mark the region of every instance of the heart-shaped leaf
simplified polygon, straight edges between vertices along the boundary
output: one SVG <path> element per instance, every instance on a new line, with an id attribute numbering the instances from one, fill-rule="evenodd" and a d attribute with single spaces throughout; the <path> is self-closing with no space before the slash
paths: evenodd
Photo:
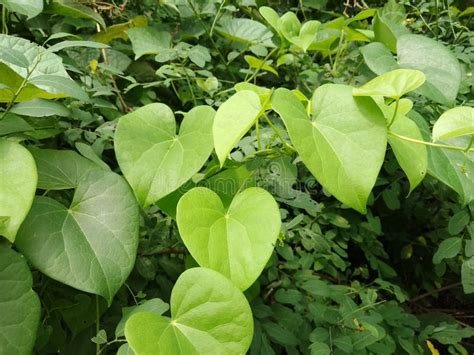
<path id="1" fill-rule="evenodd" d="M 19 144 L 11 141 L 0 139 L 0 217 L 4 223 L 0 223 L 0 236 L 6 237 L 10 242 L 14 242 L 18 229 L 29 211 L 35 194 L 37 183 L 37 172 L 34 160 L 28 150 Z"/>
<path id="2" fill-rule="evenodd" d="M 340 201 L 362 213 L 366 213 L 366 203 L 375 182 L 384 159 L 387 140 L 386 121 L 383 114 L 371 97 L 353 97 L 351 87 L 342 85 L 328 84 L 318 87 L 313 96 L 313 119 L 309 118 L 304 107 L 290 90 L 279 88 L 272 97 L 272 108 L 280 115 L 286 126 L 291 140 L 304 163 L 320 183 L 324 187 Z"/>
<path id="3" fill-rule="evenodd" d="M 38 296 L 32 289 L 32 276 L 25 259 L 20 255 L 5 245 L 0 245 L 0 326 L 0 352 L 3 354 L 16 355 L 31 354 L 34 346 L 40 315 L 40 302 Z"/>
<path id="4" fill-rule="evenodd" d="M 259 97 L 254 91 L 244 90 L 236 93 L 221 105 L 217 111 L 213 126 L 213 133 L 215 150 L 222 167 L 231 150 L 252 126 L 258 118 L 261 113 L 262 107 Z"/>
<path id="5" fill-rule="evenodd" d="M 406 69 L 397 69 L 387 72 L 375 78 L 358 88 L 353 89 L 353 96 L 382 96 L 397 99 L 405 94 L 418 88 L 425 82 L 425 76 L 421 71 Z"/>
<path id="6" fill-rule="evenodd" d="M 465 135 L 470 135 L 474 134 L 474 108 L 470 107 L 456 107 L 443 113 L 433 126 L 433 140 L 435 141 L 453 138 Z"/>
<path id="7" fill-rule="evenodd" d="M 16 12 L 23 15 L 26 15 L 28 19 L 32 18 L 36 16 L 42 12 L 43 8 L 43 0 L 2 0 L 1 3 L 10 11 Z"/>
<path id="8" fill-rule="evenodd" d="M 278 27 L 285 38 L 291 43 L 306 51 L 310 46 L 316 38 L 317 32 L 321 23 L 314 20 L 305 22 L 302 26 L 295 13 L 291 12 L 286 12 L 278 21 Z"/>
<path id="9" fill-rule="evenodd" d="M 145 207 L 153 203 L 177 189 L 197 173 L 209 157 L 213 149 L 212 128 L 215 111 L 207 106 L 197 106 L 186 114 L 181 124 L 179 135 L 176 134 L 176 124 L 173 112 L 168 106 L 160 103 L 145 106 L 120 118 L 115 135 L 115 149 L 118 162 L 125 177 L 131 185 L 140 204 Z"/>
<path id="10" fill-rule="evenodd" d="M 249 188 L 236 195 L 227 210 L 216 193 L 206 188 L 198 187 L 189 191 L 180 199 L 177 209 L 177 222 L 180 234 L 184 242 L 191 254 L 200 266 L 207 267 L 217 271 L 228 277 L 241 290 L 247 289 L 259 276 L 271 255 L 280 230 L 281 222 L 278 206 L 271 194 L 260 188 Z"/>
<path id="11" fill-rule="evenodd" d="M 171 319 L 151 313 L 141 312 L 130 317 L 125 326 L 125 334 L 130 347 L 139 355 L 185 355 L 216 354 L 237 355 L 246 354 L 251 342 L 253 333 L 253 321 L 250 307 L 245 297 L 227 278 L 212 270 L 204 268 L 193 268 L 186 271 L 178 278 L 171 295 Z"/>
<path id="12" fill-rule="evenodd" d="M 133 267 L 138 243 L 138 223 L 139 217 L 137 205 L 132 192 L 124 180 L 118 175 L 111 172 L 97 170 L 91 172 L 79 180 L 72 203 L 68 208 L 50 197 L 37 197 L 18 234 L 16 245 L 35 267 L 48 276 L 75 288 L 103 296 L 109 303 L 119 288 L 125 281 Z"/>

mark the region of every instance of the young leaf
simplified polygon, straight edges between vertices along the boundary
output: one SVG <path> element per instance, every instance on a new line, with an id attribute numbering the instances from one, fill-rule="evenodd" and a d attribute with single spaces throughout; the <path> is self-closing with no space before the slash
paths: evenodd
<path id="1" fill-rule="evenodd" d="M 261 113 L 262 106 L 258 95 L 252 91 L 244 90 L 236 93 L 220 106 L 216 114 L 213 126 L 214 147 L 221 165 L 222 166 L 227 158 L 231 150 L 252 126 L 256 121 Z"/>
<path id="2" fill-rule="evenodd" d="M 374 42 L 360 48 L 362 54 L 365 62 L 371 71 L 379 75 L 392 70 L 399 68 L 398 64 L 395 59 L 391 52 L 388 50 L 386 46 L 381 43 Z"/>
<path id="3" fill-rule="evenodd" d="M 417 91 L 421 94 L 439 103 L 452 103 L 456 98 L 461 82 L 461 69 L 458 61 L 454 55 L 448 49 L 438 42 L 425 36 L 409 34 L 399 37 L 397 44 L 397 50 L 398 62 L 401 67 L 419 70 L 423 72 L 426 76 L 426 83 Z"/>
<path id="4" fill-rule="evenodd" d="M 353 89 L 353 96 L 382 96 L 397 99 L 409 92 L 414 90 L 421 86 L 425 81 L 425 76 L 421 71 L 406 69 L 397 69 L 387 72 L 375 78 L 358 88 Z"/>
<path id="5" fill-rule="evenodd" d="M 462 243 L 462 238 L 458 237 L 452 237 L 454 238 L 449 238 L 442 241 L 438 248 L 437 252 L 433 256 L 433 264 L 439 264 L 442 260 L 455 257 L 461 251 Z"/>
<path id="6" fill-rule="evenodd" d="M 103 296 L 110 304 L 114 295 L 125 281 L 133 267 L 138 243 L 138 208 L 130 188 L 120 176 L 111 172 L 96 170 L 89 173 L 79 181 L 71 204 L 68 208 L 49 197 L 37 197 L 18 234 L 16 245 L 34 266 L 49 277 L 75 288 Z"/>
<path id="7" fill-rule="evenodd" d="M 278 76 L 278 72 L 270 65 L 263 61 L 263 60 L 250 55 L 245 55 L 244 57 L 245 61 L 249 64 L 249 67 L 254 69 L 261 70 L 262 70 L 273 73 L 274 75 Z"/>
<path id="8" fill-rule="evenodd" d="M 387 134 L 385 118 L 375 102 L 370 97 L 352 97 L 352 87 L 341 85 L 327 84 L 318 88 L 313 95 L 313 118 L 309 119 L 305 109 L 293 93 L 286 89 L 278 89 L 272 99 L 273 109 L 279 114 L 288 130 L 291 139 L 302 160 L 321 185 L 342 202 L 362 213 L 366 213 L 366 203 L 375 182 L 384 159 L 387 140 Z M 359 174 L 362 169 L 365 174 Z"/>
<path id="9" fill-rule="evenodd" d="M 181 237 L 193 257 L 200 265 L 217 271 L 229 278 L 239 289 L 246 290 L 259 276 L 271 255 L 280 231 L 281 222 L 278 206 L 273 197 L 266 191 L 260 188 L 249 188 L 236 195 L 227 209 L 223 205 L 221 200 L 216 193 L 206 188 L 198 187 L 189 191 L 180 199 L 177 209 L 177 222 Z"/>
<path id="10" fill-rule="evenodd" d="M 17 143 L 8 140 L 0 139 L 0 216 L 9 217 L 0 226 L 0 236 L 6 237 L 9 241 L 13 243 L 19 228 L 31 207 L 35 193 L 37 184 L 37 173 L 35 163 L 33 158 L 26 148 Z"/>
<path id="11" fill-rule="evenodd" d="M 25 259 L 6 245 L 0 245 L 0 315 L 0 348 L 2 354 L 23 355 L 32 354 L 40 318 L 41 308 L 39 299 L 37 295 L 32 289 L 33 283 L 32 276 Z"/>
<path id="12" fill-rule="evenodd" d="M 464 135 L 474 135 L 474 108 L 470 107 L 456 107 L 443 113 L 433 126 L 433 140 L 436 141 L 458 137 Z"/>
<path id="13" fill-rule="evenodd" d="M 204 268 L 194 268 L 186 270 L 178 279 L 171 294 L 171 318 L 143 312 L 135 314 L 128 320 L 125 326 L 125 334 L 130 347 L 138 354 L 194 355 L 205 354 L 215 354 L 238 355 L 246 353 L 251 343 L 253 332 L 253 321 L 250 307 L 245 297 L 227 278 L 212 270 Z"/>
<path id="14" fill-rule="evenodd" d="M 312 43 L 316 38 L 317 32 L 321 23 L 318 21 L 309 21 L 303 24 L 302 26 L 295 13 L 291 12 L 286 12 L 278 21 L 278 27 L 285 38 L 291 43 L 297 46 L 306 52 Z"/>
<path id="15" fill-rule="evenodd" d="M 278 32 L 280 31 L 278 23 L 279 18 L 280 18 L 278 14 L 275 10 L 270 7 L 264 6 L 263 6 L 259 8 L 259 11 L 262 16 L 274 30 Z"/>
<path id="16" fill-rule="evenodd" d="M 172 111 L 167 105 L 157 103 L 145 106 L 120 118 L 115 135 L 115 149 L 119 165 L 125 177 L 132 187 L 138 200 L 142 206 L 148 206 L 177 189 L 192 177 L 204 165 L 213 149 L 212 126 L 215 114 L 214 110 L 207 106 L 198 106 L 187 113 L 182 122 L 179 134 L 176 134 L 176 122 Z"/>
<path id="17" fill-rule="evenodd" d="M 144 312 L 161 315 L 169 310 L 169 305 L 158 298 L 156 298 L 147 300 L 140 304 L 135 306 L 122 308 L 123 315 L 115 330 L 115 334 L 116 338 L 123 337 L 125 333 L 125 325 L 130 317 L 137 313 Z"/>

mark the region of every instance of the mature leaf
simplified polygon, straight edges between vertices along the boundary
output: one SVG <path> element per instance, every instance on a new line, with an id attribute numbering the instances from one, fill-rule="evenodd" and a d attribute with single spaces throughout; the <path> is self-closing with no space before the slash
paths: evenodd
<path id="1" fill-rule="evenodd" d="M 187 113 L 182 121 L 179 135 L 176 134 L 176 123 L 173 113 L 169 107 L 163 104 L 150 104 L 122 117 L 118 123 L 115 135 L 115 149 L 119 165 L 124 175 L 132 187 L 138 200 L 142 206 L 148 206 L 177 189 L 198 172 L 208 158 L 213 148 L 212 133 L 212 124 L 214 119 L 215 111 L 207 106 L 198 106 Z"/>
<path id="2" fill-rule="evenodd" d="M 70 115 L 69 110 L 63 105 L 56 102 L 43 99 L 32 99 L 34 100 L 19 103 L 12 107 L 10 111 L 15 114 L 26 116 L 37 117 L 59 116 L 66 117 Z"/>
<path id="3" fill-rule="evenodd" d="M 91 8 L 81 4 L 82 3 L 72 0 L 52 0 L 49 4 L 45 9 L 46 12 L 57 14 L 67 17 L 82 18 L 92 20 L 100 24 L 102 28 L 106 28 L 105 22 L 101 16 Z"/>
<path id="4" fill-rule="evenodd" d="M 79 47 L 92 48 L 100 49 L 104 48 L 108 48 L 109 46 L 103 43 L 96 42 L 92 41 L 79 41 L 65 40 L 67 41 L 62 41 L 47 48 L 47 51 L 50 52 L 54 53 L 67 48 Z"/>
<path id="5" fill-rule="evenodd" d="M 10 11 L 16 12 L 23 15 L 26 15 L 28 19 L 32 18 L 40 14 L 43 10 L 43 0 L 0 0 L 0 3 L 4 5 Z"/>
<path id="6" fill-rule="evenodd" d="M 397 41 L 400 36 L 405 35 L 410 33 L 407 28 L 402 25 L 401 22 L 397 22 L 392 18 L 385 16 L 379 11 L 374 18 L 373 25 L 375 40 L 382 43 L 393 52 L 396 52 L 397 48 Z"/>
<path id="7" fill-rule="evenodd" d="M 164 50 L 170 47 L 171 43 L 171 35 L 167 32 L 159 31 L 152 27 L 135 27 L 127 30 L 127 34 L 132 44 L 133 50 L 135 54 L 135 59 L 137 59 L 144 55 L 149 54 L 158 54 Z"/>
<path id="8" fill-rule="evenodd" d="M 125 325 L 129 318 L 138 313 L 143 312 L 151 313 L 159 316 L 168 311 L 169 309 L 169 305 L 158 298 L 146 300 L 144 302 L 138 305 L 130 307 L 124 307 L 122 310 L 123 315 L 115 330 L 115 337 L 123 337 L 125 333 Z"/>
<path id="9" fill-rule="evenodd" d="M 216 29 L 221 35 L 234 41 L 254 45 L 258 44 L 270 47 L 275 47 L 271 40 L 273 36 L 273 33 L 266 26 L 259 22 L 253 20 L 241 18 L 234 18 L 230 20 L 223 21 L 220 26 Z"/>
<path id="10" fill-rule="evenodd" d="M 435 101 L 442 103 L 452 103 L 456 98 L 461 82 L 461 69 L 458 61 L 451 51 L 438 42 L 425 36 L 408 34 L 398 38 L 397 47 L 398 63 L 404 68 L 414 69 L 422 71 L 426 76 L 426 83 L 417 91 Z"/>
<path id="11" fill-rule="evenodd" d="M 223 205 L 221 200 L 216 193 L 206 188 L 198 187 L 189 191 L 180 199 L 177 209 L 177 222 L 181 237 L 191 254 L 200 266 L 207 267 L 220 272 L 231 280 L 241 290 L 247 289 L 259 276 L 271 255 L 280 231 L 281 222 L 278 206 L 272 196 L 266 191 L 260 188 L 249 188 L 236 195 L 227 209 Z"/>
<path id="12" fill-rule="evenodd" d="M 394 70 L 398 68 L 398 64 L 392 54 L 387 48 L 386 46 L 378 42 L 374 42 L 360 48 L 362 54 L 365 62 L 370 69 L 376 74 L 380 75 L 388 71 Z"/>
<path id="13" fill-rule="evenodd" d="M 114 295 L 125 281 L 133 267 L 138 243 L 138 209 L 132 192 L 124 180 L 115 173 L 103 171 L 92 171 L 79 180 L 71 205 L 67 207 L 48 197 L 37 197 L 29 213 L 18 234 L 16 245 L 35 267 L 48 276 L 63 283 L 83 291 L 94 293 L 103 296 L 110 304 Z"/>
<path id="14" fill-rule="evenodd" d="M 92 170 L 101 170 L 100 166 L 89 160 L 70 150 L 58 150 L 46 149 L 30 148 L 30 151 L 35 159 L 38 171 L 38 188 L 46 190 L 54 190 L 73 189 L 77 187 L 80 180 Z"/>
<path id="15" fill-rule="evenodd" d="M 2 354 L 15 355 L 28 355 L 32 353 L 35 342 L 37 330 L 39 324 L 41 307 L 39 299 L 37 295 L 32 289 L 33 282 L 31 273 L 25 260 L 22 256 L 11 249 L 6 245 L 0 245 L 0 315 L 0 348 Z"/>
<path id="16" fill-rule="evenodd" d="M 242 293 L 226 278 L 213 270 L 202 268 L 193 268 L 184 272 L 178 279 L 173 289 L 170 302 L 172 318 L 164 317 L 149 313 L 137 313 L 128 320 L 125 327 L 125 335 L 130 346 L 138 355 L 174 355 L 223 354 L 230 355 L 245 354 L 251 343 L 253 332 L 253 321 L 250 306 Z"/>
<path id="17" fill-rule="evenodd" d="M 470 257 L 472 258 L 466 260 L 462 263 L 461 272 L 461 277 L 463 288 L 465 293 L 468 294 L 474 293 L 474 257 Z"/>
<path id="18" fill-rule="evenodd" d="M 444 112 L 436 122 L 433 127 L 433 140 L 435 141 L 453 138 L 465 135 L 474 135 L 474 107 L 457 107 Z"/>
<path id="19" fill-rule="evenodd" d="M 7 114 L 0 122 L 0 136 L 7 135 L 13 133 L 31 131 L 35 129 L 32 126 L 22 118 L 13 114 Z"/>
<path id="20" fill-rule="evenodd" d="M 27 58 L 20 52 L 16 50 L 12 49 L 7 49 L 4 47 L 0 47 L 0 61 L 6 63 L 15 65 L 20 67 L 27 68 L 29 67 L 29 63 Z"/>
<path id="21" fill-rule="evenodd" d="M 468 225 L 471 220 L 470 213 L 464 209 L 462 209 L 451 217 L 449 220 L 448 227 L 448 231 L 450 235 L 456 235 L 462 232 L 463 229 Z"/>
<path id="22" fill-rule="evenodd" d="M 46 87 L 51 92 L 60 94 L 64 94 L 71 97 L 84 101 L 89 101 L 89 98 L 87 94 L 76 82 L 71 79 L 60 76 L 54 75 L 41 75 L 33 78 L 28 82 L 39 87 Z"/>
<path id="23" fill-rule="evenodd" d="M 439 264 L 442 260 L 455 257 L 461 251 L 462 243 L 462 238 L 458 237 L 452 237 L 442 241 L 433 257 L 433 264 Z"/>
<path id="24" fill-rule="evenodd" d="M 342 202 L 362 213 L 366 213 L 366 203 L 375 182 L 384 159 L 387 140 L 387 134 L 385 118 L 375 102 L 370 97 L 352 97 L 352 87 L 342 85 L 329 84 L 318 87 L 313 96 L 313 118 L 309 119 L 304 107 L 290 91 L 285 89 L 278 89 L 272 99 L 272 106 L 282 118 L 288 130 L 290 138 L 304 163 L 320 183 L 332 194 Z M 364 174 L 359 173 L 364 170 Z"/>
<path id="25" fill-rule="evenodd" d="M 384 73 L 371 80 L 360 87 L 353 89 L 353 96 L 382 96 L 397 99 L 409 92 L 414 90 L 421 86 L 425 81 L 425 76 L 421 71 L 406 69 L 397 69 Z"/>
<path id="26" fill-rule="evenodd" d="M 18 230 L 21 224 L 28 213 L 32 204 L 36 189 L 37 181 L 37 173 L 35 163 L 33 158 L 26 148 L 17 143 L 0 138 L 0 217 L 6 217 L 3 223 L 0 223 L 0 236 L 6 237 L 10 242 L 14 242 Z"/>
<path id="27" fill-rule="evenodd" d="M 215 151 L 222 166 L 233 147 L 235 146 L 256 121 L 261 113 L 262 106 L 258 95 L 254 91 L 243 90 L 236 93 L 221 105 L 217 111 L 213 126 L 213 135 Z"/>

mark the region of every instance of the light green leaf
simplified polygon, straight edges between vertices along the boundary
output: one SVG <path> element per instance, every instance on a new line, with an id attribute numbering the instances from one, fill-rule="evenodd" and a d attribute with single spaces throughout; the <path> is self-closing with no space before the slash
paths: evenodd
<path id="1" fill-rule="evenodd" d="M 0 47 L 0 61 L 4 63 L 10 64 L 21 67 L 26 68 L 28 68 L 29 64 L 28 59 L 20 52 L 16 50 L 12 49 L 7 49 L 4 47 Z"/>
<path id="2" fill-rule="evenodd" d="M 433 256 L 433 263 L 438 264 L 445 259 L 452 258 L 458 255 L 461 250 L 462 244 L 462 238 L 458 237 L 454 237 L 443 240 L 439 246 L 437 252 Z"/>
<path id="3" fill-rule="evenodd" d="M 36 189 L 37 183 L 37 173 L 35 163 L 33 158 L 26 148 L 17 143 L 0 138 L 0 216 L 9 218 L 0 225 L 0 236 L 6 237 L 10 242 L 14 243 L 18 229 L 28 213 L 32 204 Z"/>
<path id="4" fill-rule="evenodd" d="M 149 54 L 158 54 L 164 50 L 170 47 L 171 43 L 171 35 L 167 32 L 159 31 L 152 27 L 135 27 L 126 31 L 127 34 L 132 44 L 133 50 L 135 54 L 135 59 L 137 59 L 144 55 Z"/>
<path id="5" fill-rule="evenodd" d="M 169 107 L 163 104 L 150 104 L 122 117 L 118 123 L 115 135 L 115 149 L 119 165 L 124 175 L 132 187 L 138 200 L 142 206 L 148 206 L 177 189 L 197 173 L 207 160 L 213 148 L 212 133 L 212 124 L 214 119 L 215 111 L 207 106 L 198 106 L 187 113 L 182 121 L 179 135 L 176 134 L 176 123 L 173 113 Z"/>
<path id="6" fill-rule="evenodd" d="M 468 294 L 474 293 L 474 257 L 470 257 L 472 258 L 466 260 L 462 263 L 461 272 L 461 277 L 463 288 L 465 293 Z"/>
<path id="7" fill-rule="evenodd" d="M 341 85 L 327 84 L 318 88 L 313 95 L 313 116 L 310 120 L 305 109 L 293 93 L 285 89 L 278 89 L 272 99 L 272 105 L 274 109 L 282 118 L 288 130 L 290 138 L 304 163 L 320 183 L 324 187 L 340 201 L 362 213 L 366 213 L 366 203 L 375 182 L 384 159 L 387 140 L 387 134 L 385 118 L 375 102 L 370 97 L 352 97 L 352 87 Z M 365 174 L 359 174 L 362 169 Z"/>
<path id="8" fill-rule="evenodd" d="M 2 354 L 15 355 L 28 355 L 32 353 L 36 338 L 37 329 L 39 324 L 41 307 L 39 299 L 37 295 L 32 289 L 33 283 L 31 273 L 25 260 L 22 256 L 11 249 L 6 245 L 0 245 L 0 290 L 0 315 L 0 348 Z"/>
<path id="9" fill-rule="evenodd" d="M 91 145 L 85 143 L 79 142 L 75 142 L 75 146 L 78 152 L 83 156 L 89 160 L 95 163 L 99 166 L 105 170 L 110 170 L 110 168 L 99 156 L 96 152 Z"/>
<path id="10" fill-rule="evenodd" d="M 48 88 L 49 92 L 60 94 L 64 94 L 71 97 L 84 101 L 89 101 L 89 98 L 87 94 L 74 80 L 67 78 L 55 75 L 41 75 L 33 78 L 28 82 L 39 87 L 43 87 Z"/>
<path id="11" fill-rule="evenodd" d="M 400 23 L 398 23 L 387 17 L 382 15 L 379 11 L 374 18 L 373 25 L 375 40 L 382 43 L 393 52 L 396 52 L 397 48 L 397 41 L 399 37 L 411 33 Z"/>
<path id="12" fill-rule="evenodd" d="M 171 319 L 150 313 L 137 313 L 128 320 L 125 327 L 126 338 L 131 348 L 139 355 L 185 355 L 212 354 L 240 355 L 246 353 L 251 343 L 253 332 L 253 321 L 250 307 L 244 295 L 226 278 L 213 270 L 202 268 L 193 268 L 184 272 L 178 279 L 173 289 L 171 297 Z"/>
<path id="13" fill-rule="evenodd" d="M 270 7 L 264 6 L 263 6 L 259 8 L 259 12 L 262 16 L 268 23 L 272 28 L 278 32 L 280 31 L 278 23 L 279 18 L 280 18 L 278 14 L 275 10 Z"/>
<path id="14" fill-rule="evenodd" d="M 421 71 L 405 69 L 396 69 L 378 76 L 358 88 L 353 89 L 353 96 L 380 96 L 389 97 L 395 99 L 399 98 L 407 93 L 416 89 L 425 83 L 425 76 Z"/>
<path id="15" fill-rule="evenodd" d="M 4 5 L 10 11 L 16 12 L 23 15 L 26 15 L 28 19 L 32 18 L 40 14 L 43 10 L 43 0 L 0 0 L 0 3 Z"/>
<path id="16" fill-rule="evenodd" d="M 36 117 L 61 116 L 66 117 L 70 115 L 69 110 L 63 105 L 57 102 L 47 100 L 43 99 L 32 99 L 34 100 L 19 103 L 12 107 L 10 111 L 12 113 L 25 116 Z"/>
<path id="17" fill-rule="evenodd" d="M 213 126 L 214 147 L 221 165 L 222 166 L 232 149 L 252 126 L 258 118 L 262 108 L 259 97 L 254 91 L 243 90 L 236 93 L 220 106 L 217 111 Z"/>
<path id="18" fill-rule="evenodd" d="M 457 107 L 444 112 L 436 122 L 433 127 L 433 140 L 435 141 L 453 138 L 465 135 L 470 135 L 474 134 L 474 108 L 465 106 L 467 107 Z"/>
<path id="19" fill-rule="evenodd" d="M 125 333 L 125 325 L 128 319 L 132 316 L 137 313 L 144 312 L 155 314 L 159 316 L 168 311 L 169 309 L 169 305 L 158 298 L 153 298 L 155 299 L 146 300 L 142 303 L 138 305 L 130 307 L 126 307 L 122 308 L 123 315 L 115 330 L 115 334 L 116 338 L 123 337 Z"/>
<path id="20" fill-rule="evenodd" d="M 67 48 L 80 47 L 91 48 L 100 49 L 105 48 L 109 48 L 109 46 L 103 43 L 96 42 L 92 41 L 78 41 L 66 40 L 53 45 L 52 46 L 47 48 L 47 52 L 50 52 L 54 53 Z"/>
<path id="21" fill-rule="evenodd" d="M 230 20 L 223 21 L 219 27 L 216 27 L 216 31 L 223 36 L 233 41 L 244 43 L 251 45 L 260 44 L 269 47 L 275 47 L 271 40 L 274 34 L 263 24 L 253 20 L 242 18 L 233 18 Z"/>
<path id="22" fill-rule="evenodd" d="M 466 154 L 462 151 L 458 151 L 428 147 L 428 173 L 448 186 L 459 194 L 464 205 L 474 200 L 474 154 Z M 424 119 L 418 113 L 411 111 L 410 116 L 418 125 L 423 135 L 425 140 L 430 140 L 430 131 Z M 470 141 L 468 135 L 455 138 L 441 142 L 444 144 L 452 145 L 466 148 Z"/>
<path id="23" fill-rule="evenodd" d="M 93 170 L 102 170 L 100 166 L 89 160 L 70 150 L 57 150 L 47 149 L 29 148 L 36 162 L 38 171 L 38 188 L 46 190 L 55 190 L 72 189 L 77 187 L 79 180 Z"/>
<path id="24" fill-rule="evenodd" d="M 388 50 L 386 46 L 381 43 L 374 42 L 361 47 L 360 49 L 365 61 L 370 70 L 379 75 L 380 75 L 388 71 L 394 70 L 398 68 L 398 64 L 395 59 L 391 52 Z"/>
<path id="25" fill-rule="evenodd" d="M 249 67 L 254 69 L 261 70 L 262 70 L 273 73 L 274 75 L 278 76 L 278 72 L 270 65 L 261 59 L 255 57 L 250 55 L 245 55 L 244 57 L 245 61 L 249 64 Z"/>
<path id="26" fill-rule="evenodd" d="M 278 206 L 272 196 L 266 191 L 260 188 L 249 188 L 236 195 L 226 210 L 219 196 L 210 189 L 199 187 L 189 191 L 180 199 L 177 209 L 177 223 L 181 237 L 187 248 L 200 266 L 207 267 L 217 271 L 229 278 L 239 289 L 245 290 L 257 279 L 271 255 L 280 230 L 281 221 Z"/>
<path id="27" fill-rule="evenodd" d="M 138 243 L 138 227 L 139 213 L 132 191 L 123 179 L 115 173 L 97 170 L 89 173 L 79 180 L 71 205 L 67 207 L 49 197 L 37 197 L 28 215 L 18 233 L 16 246 L 29 260 L 34 267 L 53 279 L 80 290 L 97 294 L 103 296 L 110 304 L 115 294 L 127 278 L 133 267 Z"/>
<path id="28" fill-rule="evenodd" d="M 91 8 L 81 4 L 81 3 L 74 0 L 51 0 L 50 4 L 45 8 L 45 12 L 57 14 L 67 17 L 82 18 L 92 20 L 100 24 L 102 28 L 106 28 L 105 22 L 101 16 Z"/>
<path id="29" fill-rule="evenodd" d="M 438 42 L 425 36 L 409 34 L 402 36 L 398 39 L 397 46 L 398 62 L 402 68 L 414 69 L 422 71 L 426 77 L 426 83 L 417 91 L 421 94 L 439 103 L 452 103 L 456 98 L 461 82 L 461 69 L 458 61 L 451 51 Z"/>
<path id="30" fill-rule="evenodd" d="M 322 24 L 318 21 L 308 21 L 302 25 L 294 12 L 286 12 L 278 21 L 278 27 L 285 38 L 291 43 L 302 49 L 305 52 L 315 40 L 319 27 Z"/>

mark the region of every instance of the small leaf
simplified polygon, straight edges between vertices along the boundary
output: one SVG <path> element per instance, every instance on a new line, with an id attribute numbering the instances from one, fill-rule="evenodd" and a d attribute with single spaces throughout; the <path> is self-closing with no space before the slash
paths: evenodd
<path id="1" fill-rule="evenodd" d="M 468 294 L 474 293 L 474 257 L 470 257 L 472 258 L 466 260 L 462 263 L 461 272 L 461 277 L 463 288 L 465 293 Z"/>
<path id="2" fill-rule="evenodd" d="M 452 216 L 449 220 L 448 225 L 448 231 L 450 235 L 456 235 L 462 232 L 464 228 L 468 225 L 471 220 L 470 213 L 464 209 L 458 212 Z"/>
<path id="3" fill-rule="evenodd" d="M 414 90 L 421 86 L 425 81 L 425 76 L 421 71 L 405 69 L 396 69 L 378 76 L 360 87 L 353 90 L 353 96 L 382 96 L 397 99 L 409 92 Z"/>
<path id="4" fill-rule="evenodd" d="M 33 353 L 33 348 L 35 344 L 36 335 L 39 324 L 41 309 L 39 298 L 36 293 L 32 290 L 33 282 L 31 273 L 25 259 L 19 254 L 6 245 L 0 243 L 0 315 L 0 348 L 2 354 L 16 354 L 20 355 Z"/>
<path id="5" fill-rule="evenodd" d="M 107 335 L 105 330 L 103 329 L 101 329 L 92 339 L 91 337 L 91 341 L 96 344 L 106 344 L 107 342 Z"/>
<path id="6" fill-rule="evenodd" d="M 244 57 L 245 61 L 249 64 L 249 67 L 254 69 L 261 70 L 262 70 L 273 73 L 274 75 L 278 76 L 278 72 L 271 66 L 262 60 L 250 55 L 245 55 Z"/>
<path id="7" fill-rule="evenodd" d="M 380 75 L 388 71 L 394 70 L 399 68 L 398 64 L 395 59 L 391 52 L 382 43 L 374 42 L 360 48 L 362 54 L 365 62 L 370 69 L 376 74 Z"/>
<path id="8" fill-rule="evenodd" d="M 244 90 L 238 92 L 232 96 L 219 107 L 216 114 L 213 126 L 214 147 L 221 165 L 223 165 L 229 154 L 232 149 L 255 123 L 261 113 L 262 106 L 258 95 L 252 91 Z"/>
<path id="9" fill-rule="evenodd" d="M 207 106 L 197 106 L 187 113 L 182 121 L 179 134 L 176 134 L 176 122 L 172 111 L 167 105 L 157 103 L 145 106 L 120 118 L 115 134 L 114 144 L 118 162 L 125 177 L 132 187 L 138 200 L 142 206 L 148 206 L 177 189 L 197 173 L 207 160 L 212 151 L 213 146 L 212 135 L 212 125 L 216 111 Z"/>
<path id="10" fill-rule="evenodd" d="M 0 214 L 3 218 L 3 222 L 0 226 L 0 236 L 6 237 L 9 241 L 13 243 L 19 228 L 31 207 L 36 190 L 37 180 L 37 172 L 34 160 L 28 150 L 19 144 L 8 140 L 0 139 Z"/>
<path id="11" fill-rule="evenodd" d="M 180 235 L 191 254 L 200 266 L 210 268 L 219 272 L 230 279 L 241 290 L 247 289 L 259 276 L 271 255 L 280 231 L 281 222 L 278 206 L 272 196 L 266 191 L 260 188 L 249 188 L 236 195 L 227 209 L 223 205 L 221 200 L 216 193 L 206 188 L 198 187 L 189 191 L 180 199 L 177 209 L 177 221 Z"/>
<path id="12" fill-rule="evenodd" d="M 252 340 L 253 330 L 253 321 L 250 307 L 244 295 L 226 278 L 213 270 L 202 268 L 187 269 L 178 279 L 171 294 L 171 319 L 151 313 L 141 312 L 133 315 L 127 322 L 125 326 L 125 334 L 130 347 L 138 354 L 194 355 L 203 354 L 216 354 L 237 355 L 246 354 Z"/>
<path id="13" fill-rule="evenodd" d="M 105 48 L 109 48 L 109 46 L 103 43 L 96 42 L 92 41 L 70 41 L 66 40 L 68 41 L 63 41 L 53 45 L 52 46 L 47 48 L 48 53 L 49 52 L 54 53 L 67 48 L 81 47 L 88 48 L 94 48 L 98 49 Z"/>
<path id="14" fill-rule="evenodd" d="M 279 28 L 278 21 L 280 17 L 276 11 L 270 7 L 266 6 L 259 7 L 259 11 L 263 18 L 278 32 L 279 32 Z"/>
<path id="15" fill-rule="evenodd" d="M 454 238 L 449 238 L 442 241 L 438 248 L 437 252 L 433 256 L 433 264 L 439 264 L 442 260 L 455 257 L 461 251 L 462 243 L 462 238 L 458 237 L 452 237 Z"/>
<path id="16" fill-rule="evenodd" d="M 436 122 L 433 127 L 433 140 L 436 141 L 453 138 L 465 135 L 474 135 L 474 107 L 457 107 L 444 112 Z"/>
<path id="17" fill-rule="evenodd" d="M 135 27 L 127 30 L 127 34 L 132 44 L 133 50 L 135 54 L 135 59 L 137 59 L 144 55 L 149 54 L 158 54 L 171 46 L 171 36 L 169 32 L 159 31 L 152 27 Z"/>
<path id="18" fill-rule="evenodd" d="M 34 100 L 19 103 L 12 107 L 11 112 L 20 115 L 34 117 L 40 117 L 59 116 L 66 117 L 70 115 L 69 110 L 63 105 L 59 103 L 53 101 L 49 101 L 44 99 L 32 99 Z"/>

